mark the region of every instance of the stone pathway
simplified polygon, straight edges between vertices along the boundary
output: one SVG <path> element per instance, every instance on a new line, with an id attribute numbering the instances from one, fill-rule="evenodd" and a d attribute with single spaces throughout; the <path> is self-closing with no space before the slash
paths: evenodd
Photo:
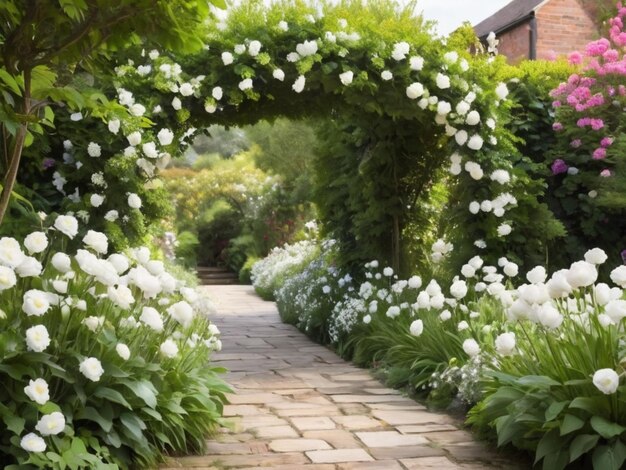
<path id="1" fill-rule="evenodd" d="M 311 341 L 294 327 L 281 322 L 274 303 L 261 300 L 250 286 L 204 286 L 220 311 L 213 319 L 222 332 L 223 350 L 214 357 L 215 362 L 229 369 L 227 380 L 236 389 L 224 411 L 230 427 L 208 443 L 207 455 L 172 458 L 166 464 L 167 469 L 240 469 L 257 468 L 325 470 L 374 469 L 436 469 L 441 470 L 464 469 L 523 469 L 531 466 L 514 464 L 483 443 L 476 442 L 468 431 L 460 429 L 460 423 L 448 415 L 435 413 L 373 379 L 369 372 L 343 360 L 330 350 Z"/>

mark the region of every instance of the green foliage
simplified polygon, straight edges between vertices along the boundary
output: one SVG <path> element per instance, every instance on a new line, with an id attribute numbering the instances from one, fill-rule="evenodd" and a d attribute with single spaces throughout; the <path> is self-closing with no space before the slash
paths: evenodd
<path id="1" fill-rule="evenodd" d="M 184 266 L 190 268 L 197 265 L 197 249 L 200 242 L 194 233 L 187 231 L 183 231 L 178 234 L 176 240 L 175 254 L 177 261 L 181 263 Z"/>

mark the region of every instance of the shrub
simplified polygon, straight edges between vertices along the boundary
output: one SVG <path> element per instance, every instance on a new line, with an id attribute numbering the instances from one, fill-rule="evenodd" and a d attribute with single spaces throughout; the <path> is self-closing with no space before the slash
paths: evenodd
<path id="1" fill-rule="evenodd" d="M 0 441 L 1 461 L 6 468 L 115 468 L 146 467 L 155 465 L 165 452 L 193 452 L 203 450 L 206 434 L 216 431 L 228 388 L 218 376 L 221 369 L 206 365 L 211 351 L 221 348 L 218 331 L 207 319 L 207 302 L 198 298 L 194 290 L 181 285 L 165 270 L 162 261 L 151 260 L 147 247 L 132 251 L 130 258 L 119 252 L 103 258 L 108 251 L 108 240 L 104 234 L 89 230 L 75 256 L 68 256 L 62 251 L 78 230 L 77 220 L 70 216 L 50 217 L 50 228 L 30 234 L 22 244 L 9 237 L 0 238 L 0 377 L 5 385 L 0 391 Z"/>

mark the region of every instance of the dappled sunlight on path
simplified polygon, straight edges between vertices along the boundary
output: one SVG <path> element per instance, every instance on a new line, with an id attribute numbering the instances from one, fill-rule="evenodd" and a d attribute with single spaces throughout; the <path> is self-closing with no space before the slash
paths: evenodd
<path id="1" fill-rule="evenodd" d="M 341 359 L 333 351 L 312 342 L 295 328 L 281 322 L 274 303 L 261 300 L 250 286 L 210 286 L 202 288 L 215 300 L 218 312 L 213 320 L 221 330 L 224 348 L 215 358 L 215 362 L 229 369 L 227 380 L 237 390 L 224 410 L 231 429 L 223 429 L 214 441 L 208 442 L 207 455 L 182 457 L 169 460 L 166 467 L 204 469 L 261 467 L 281 469 L 337 470 L 344 469 L 522 469 L 528 466 L 517 466 L 484 444 L 477 442 L 469 432 L 460 429 L 460 423 L 448 415 L 427 411 L 425 407 L 374 380 L 369 372 Z"/>

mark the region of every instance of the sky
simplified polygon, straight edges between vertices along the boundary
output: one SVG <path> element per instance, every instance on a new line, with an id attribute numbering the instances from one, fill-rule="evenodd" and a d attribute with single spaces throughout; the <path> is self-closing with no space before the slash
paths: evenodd
<path id="1" fill-rule="evenodd" d="M 418 0 L 417 11 L 423 11 L 423 15 L 426 19 L 438 21 L 437 30 L 439 34 L 446 35 L 451 32 L 467 20 L 473 25 L 478 23 L 512 1 L 513 0 Z"/>

